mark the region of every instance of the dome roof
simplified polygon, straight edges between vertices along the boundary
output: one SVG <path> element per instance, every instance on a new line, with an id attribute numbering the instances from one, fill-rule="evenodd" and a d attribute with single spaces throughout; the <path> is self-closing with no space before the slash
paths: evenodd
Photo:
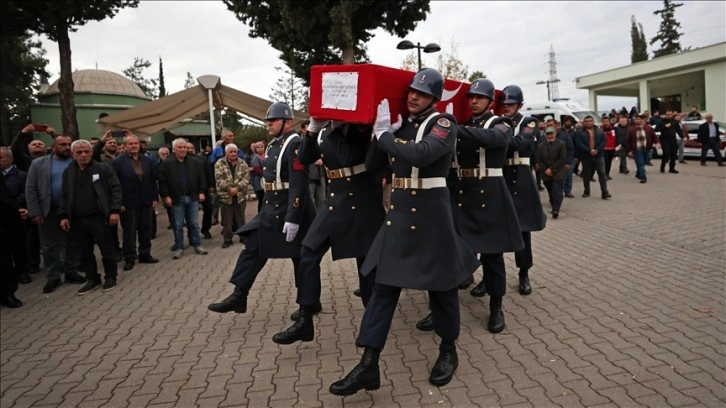
<path id="1" fill-rule="evenodd" d="M 87 70 L 79 70 L 72 73 L 74 85 L 74 93 L 84 93 L 109 94 L 131 96 L 147 99 L 149 99 L 144 93 L 138 85 L 131 80 L 119 74 L 110 71 L 93 69 Z M 48 88 L 44 95 L 59 94 L 58 84 L 59 80 L 55 80 Z"/>

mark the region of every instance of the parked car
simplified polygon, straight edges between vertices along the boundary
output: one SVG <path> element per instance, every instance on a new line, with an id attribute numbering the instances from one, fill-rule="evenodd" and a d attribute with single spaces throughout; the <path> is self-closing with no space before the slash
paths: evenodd
<path id="1" fill-rule="evenodd" d="M 697 139 L 698 127 L 706 121 L 704 120 L 696 120 L 692 121 L 683 121 L 688 130 L 689 138 L 684 147 L 684 157 L 695 157 L 700 158 L 702 149 L 702 144 Z M 726 124 L 722 122 L 715 122 L 718 123 L 720 140 L 719 149 L 721 152 L 722 157 L 726 157 L 726 137 L 725 132 L 726 128 Z M 662 154 L 662 147 L 655 147 L 654 157 L 660 157 Z M 706 156 L 713 158 L 713 153 L 710 149 Z M 659 136 L 659 131 L 655 134 Z"/>

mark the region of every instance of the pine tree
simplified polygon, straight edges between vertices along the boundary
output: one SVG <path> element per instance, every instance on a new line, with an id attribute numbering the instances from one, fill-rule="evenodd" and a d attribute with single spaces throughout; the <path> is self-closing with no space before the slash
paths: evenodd
<path id="1" fill-rule="evenodd" d="M 162 59 L 160 56 L 159 58 L 159 98 L 161 98 L 167 95 L 167 92 L 165 86 L 163 68 L 163 64 Z"/>
<path id="2" fill-rule="evenodd" d="M 642 24 L 638 23 L 634 16 L 631 15 L 631 41 L 632 45 L 631 56 L 631 63 L 634 63 L 648 60 L 647 43 L 644 34 Z"/>
<path id="3" fill-rule="evenodd" d="M 679 40 L 683 33 L 679 32 L 680 24 L 675 18 L 675 9 L 683 5 L 683 3 L 676 4 L 669 0 L 663 0 L 663 9 L 654 11 L 653 15 L 661 15 L 662 18 L 658 34 L 649 41 L 652 46 L 655 42 L 660 41 L 661 45 L 660 49 L 654 51 L 654 58 L 676 53 L 683 51 Z"/>

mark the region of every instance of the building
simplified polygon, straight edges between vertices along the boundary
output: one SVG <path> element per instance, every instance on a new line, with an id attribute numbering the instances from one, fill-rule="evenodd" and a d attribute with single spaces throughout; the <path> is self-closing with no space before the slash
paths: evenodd
<path id="1" fill-rule="evenodd" d="M 576 78 L 576 88 L 587 89 L 589 94 L 589 107 L 594 111 L 599 111 L 597 104 L 597 96 L 603 95 L 612 96 L 625 96 L 638 97 L 638 110 L 676 110 L 681 112 L 686 111 L 695 106 L 702 112 L 711 113 L 717 121 L 726 121 L 726 97 L 724 93 L 726 86 L 726 41 L 713 45 L 637 63 L 581 77 Z"/>
<path id="2" fill-rule="evenodd" d="M 138 85 L 131 80 L 119 74 L 104 70 L 91 69 L 74 71 L 72 75 L 74 83 L 74 93 L 78 124 L 80 137 L 86 139 L 103 136 L 102 128 L 97 127 L 97 120 L 101 114 L 110 115 L 150 101 Z M 47 124 L 60 131 L 62 128 L 60 102 L 60 97 L 57 80 L 38 96 L 38 102 L 31 106 L 31 113 L 32 123 Z M 47 145 L 51 140 L 49 136 L 43 133 L 37 133 L 36 137 L 43 138 Z"/>

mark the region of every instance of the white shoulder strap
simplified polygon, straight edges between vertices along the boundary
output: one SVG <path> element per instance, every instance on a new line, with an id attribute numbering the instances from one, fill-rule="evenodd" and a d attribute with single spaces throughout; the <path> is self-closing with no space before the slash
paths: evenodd
<path id="1" fill-rule="evenodd" d="M 424 135 L 426 127 L 432 118 L 440 114 L 438 111 L 434 110 L 421 124 L 418 129 L 417 135 L 416 136 L 415 143 L 420 142 Z M 411 175 L 412 183 L 417 184 L 418 182 L 419 169 L 412 165 Z"/>
<path id="2" fill-rule="evenodd" d="M 276 162 L 276 180 L 277 182 L 281 182 L 281 165 L 283 156 L 286 149 L 290 141 L 300 136 L 296 133 L 290 135 L 284 142 L 281 149 L 281 150 Z"/>
<path id="3" fill-rule="evenodd" d="M 480 146 L 479 151 L 479 163 L 480 175 L 486 174 L 486 149 Z M 486 129 L 488 129 L 493 121 L 500 117 L 494 115 L 486 121 L 484 127 Z"/>

